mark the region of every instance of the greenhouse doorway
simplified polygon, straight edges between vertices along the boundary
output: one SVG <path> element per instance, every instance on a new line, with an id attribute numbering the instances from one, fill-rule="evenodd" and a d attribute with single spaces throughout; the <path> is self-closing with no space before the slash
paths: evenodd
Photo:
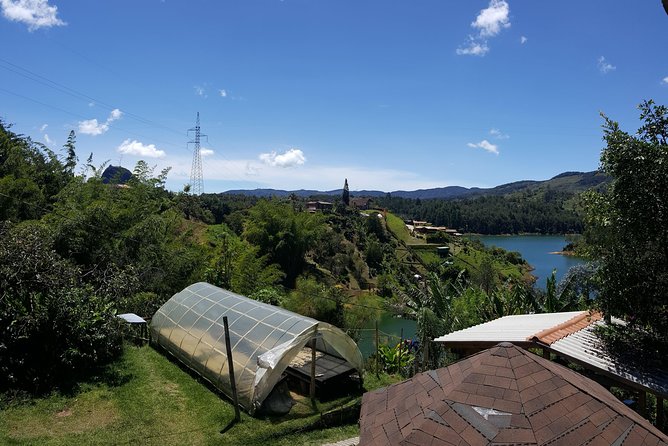
<path id="1" fill-rule="evenodd" d="M 362 379 L 354 366 L 339 356 L 316 350 L 314 356 L 311 346 L 312 342 L 300 350 L 286 369 L 287 382 L 290 389 L 303 395 L 310 395 L 311 382 L 315 380 L 315 396 L 324 401 L 349 394 L 357 393 L 362 391 Z M 315 355 L 315 368 L 312 368 L 312 359 Z"/>

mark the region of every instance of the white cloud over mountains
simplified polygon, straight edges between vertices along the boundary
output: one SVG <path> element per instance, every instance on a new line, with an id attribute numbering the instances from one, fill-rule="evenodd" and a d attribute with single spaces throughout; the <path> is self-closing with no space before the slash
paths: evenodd
<path id="1" fill-rule="evenodd" d="M 123 154 L 136 155 L 134 156 L 153 158 L 162 158 L 166 156 L 165 151 L 159 149 L 153 144 L 149 144 L 147 145 L 135 140 L 126 139 L 118 148 L 118 151 Z"/>
<path id="2" fill-rule="evenodd" d="M 260 154 L 259 159 L 265 164 L 276 167 L 288 168 L 302 165 L 307 161 L 302 150 L 293 148 L 281 154 L 274 151 L 267 153 Z"/>
<path id="3" fill-rule="evenodd" d="M 497 155 L 499 154 L 498 146 L 494 144 L 491 143 L 485 139 L 478 143 L 468 143 L 467 146 L 471 148 L 479 148 L 491 153 L 493 153 Z"/>
<path id="4" fill-rule="evenodd" d="M 49 5 L 48 0 L 0 0 L 0 5 L 4 17 L 11 21 L 14 21 L 26 24 L 31 32 L 40 28 L 49 28 L 55 26 L 63 26 L 67 24 L 57 16 L 57 7 Z"/>
<path id="5" fill-rule="evenodd" d="M 444 186 L 443 177 L 429 178 L 422 173 L 372 166 L 348 165 L 317 165 L 306 163 L 302 168 L 290 169 L 268 165 L 257 159 L 234 159 L 212 158 L 203 163 L 205 188 L 212 187 L 211 192 L 241 188 L 258 188 L 267 187 L 286 190 L 303 189 L 330 190 L 342 186 L 343 180 L 347 178 L 352 189 L 414 190 Z M 192 159 L 182 150 L 181 152 L 157 161 L 157 169 L 172 167 L 167 181 L 169 189 L 178 190 L 189 181 Z M 471 187 L 479 184 L 470 184 L 463 180 L 451 178 L 447 184 L 457 184 Z"/>
<path id="6" fill-rule="evenodd" d="M 490 0 L 489 6 L 479 12 L 475 20 L 471 23 L 471 27 L 478 31 L 477 35 L 469 36 L 468 42 L 456 50 L 457 55 L 465 55 L 484 56 L 489 50 L 488 39 L 496 36 L 504 29 L 511 27 L 509 16 L 510 11 L 509 4 L 504 0 Z"/>
<path id="7" fill-rule="evenodd" d="M 105 133 L 109 130 L 109 125 L 113 122 L 121 118 L 123 114 L 119 109 L 113 109 L 110 114 L 106 121 L 101 123 L 96 119 L 91 119 L 78 122 L 78 129 L 80 133 L 95 136 Z"/>

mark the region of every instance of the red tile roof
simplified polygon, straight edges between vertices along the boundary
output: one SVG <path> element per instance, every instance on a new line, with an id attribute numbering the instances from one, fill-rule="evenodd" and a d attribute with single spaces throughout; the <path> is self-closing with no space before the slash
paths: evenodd
<path id="1" fill-rule="evenodd" d="M 587 327 L 593 323 L 602 319 L 601 313 L 595 312 L 583 312 L 562 323 L 541 331 L 529 337 L 527 340 L 538 340 L 544 344 L 549 345 L 569 335 L 577 332 Z"/>
<path id="2" fill-rule="evenodd" d="M 503 343 L 447 367 L 418 374 L 409 380 L 367 393 L 363 397 L 360 422 L 360 445 L 484 445 L 507 444 L 530 445 L 555 444 L 573 445 L 596 444 L 643 445 L 668 444 L 668 438 L 598 384 L 566 368 L 507 343 Z"/>

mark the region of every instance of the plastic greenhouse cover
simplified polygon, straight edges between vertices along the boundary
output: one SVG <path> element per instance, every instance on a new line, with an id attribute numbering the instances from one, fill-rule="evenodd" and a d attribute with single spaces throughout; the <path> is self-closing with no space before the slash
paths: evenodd
<path id="1" fill-rule="evenodd" d="M 240 405 L 251 414 L 257 410 L 279 380 L 283 372 L 301 349 L 316 335 L 316 346 L 318 350 L 343 358 L 361 373 L 363 365 L 361 353 L 352 339 L 336 327 L 277 307 L 259 302 L 200 281 L 177 293 L 156 312 L 151 321 L 152 338 L 182 362 L 199 373 L 230 398 L 232 394 L 224 336 L 223 317 L 228 317 L 237 392 Z"/>

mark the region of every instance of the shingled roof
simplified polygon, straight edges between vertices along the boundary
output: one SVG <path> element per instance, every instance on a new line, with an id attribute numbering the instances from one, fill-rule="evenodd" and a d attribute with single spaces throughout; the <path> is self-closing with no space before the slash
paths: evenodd
<path id="1" fill-rule="evenodd" d="M 503 343 L 444 368 L 421 373 L 406 381 L 368 393 L 363 396 L 360 422 L 360 445 L 486 445 L 509 444 L 534 445 L 560 444 L 569 445 L 668 445 L 668 438 L 642 417 L 627 407 L 601 386 L 576 372 L 523 350 L 509 343 Z"/>
<path id="2" fill-rule="evenodd" d="M 627 355 L 622 356 L 608 350 L 598 337 L 597 328 L 606 324 L 600 313 L 585 311 L 572 312 L 516 315 L 507 316 L 438 337 L 434 340 L 449 348 L 469 348 L 480 349 L 492 347 L 500 342 L 509 342 L 522 347 L 537 347 L 544 348 L 572 362 L 578 363 L 600 375 L 606 376 L 625 386 L 644 391 L 648 391 L 661 398 L 668 399 L 668 371 L 660 367 L 652 366 Z M 624 324 L 621 320 L 612 317 L 613 324 Z"/>

